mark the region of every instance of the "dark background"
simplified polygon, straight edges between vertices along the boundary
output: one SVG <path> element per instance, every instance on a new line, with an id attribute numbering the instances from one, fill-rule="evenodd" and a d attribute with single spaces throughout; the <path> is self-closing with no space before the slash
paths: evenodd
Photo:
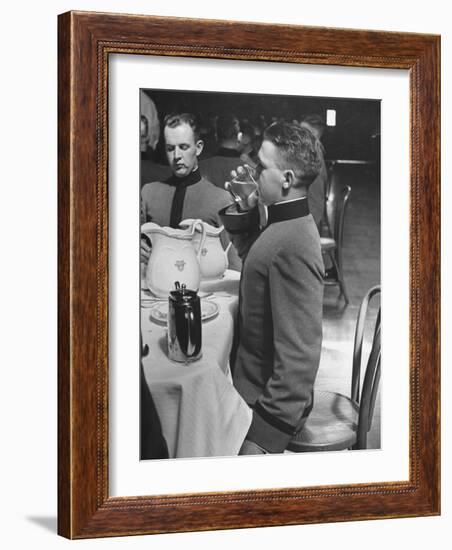
<path id="1" fill-rule="evenodd" d="M 174 112 L 190 112 L 196 114 L 201 120 L 202 124 L 207 125 L 210 116 L 233 113 L 240 119 L 247 118 L 252 121 L 263 115 L 269 124 L 273 118 L 283 118 L 288 121 L 299 120 L 305 115 L 315 113 L 325 118 L 327 109 L 336 109 L 336 127 L 326 127 L 322 140 L 326 150 L 326 159 L 331 160 L 340 159 L 379 162 L 380 142 L 380 100 L 301 96 L 187 91 L 157 90 L 144 90 L 154 102 L 158 111 L 161 124 L 165 115 Z M 166 163 L 166 159 L 163 153 L 162 143 L 158 143 L 157 152 L 159 162 Z"/>

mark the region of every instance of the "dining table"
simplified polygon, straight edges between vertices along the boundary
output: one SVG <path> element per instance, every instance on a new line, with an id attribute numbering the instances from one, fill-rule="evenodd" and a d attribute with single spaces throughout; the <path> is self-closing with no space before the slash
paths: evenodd
<path id="1" fill-rule="evenodd" d="M 227 269 L 223 277 L 212 281 L 202 281 L 199 292 L 202 308 L 206 313 L 202 322 L 202 355 L 196 362 L 180 363 L 168 359 L 167 328 L 164 302 L 154 299 L 144 287 L 141 291 L 141 323 L 142 345 L 149 351 L 142 355 L 142 383 L 150 399 L 141 402 L 141 421 L 144 426 L 147 421 L 158 424 L 168 458 L 187 458 L 237 455 L 251 423 L 252 412 L 233 385 L 230 366 L 230 355 L 233 344 L 235 320 L 237 315 L 240 272 Z M 142 431 L 141 458 L 145 460 L 143 449 L 152 448 L 152 431 L 147 434 Z"/>

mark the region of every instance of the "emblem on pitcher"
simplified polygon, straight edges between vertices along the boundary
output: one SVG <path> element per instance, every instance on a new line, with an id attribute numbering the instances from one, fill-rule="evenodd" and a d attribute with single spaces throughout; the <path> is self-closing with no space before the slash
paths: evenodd
<path id="1" fill-rule="evenodd" d="M 183 271 L 186 263 L 184 260 L 177 260 L 174 265 L 176 266 L 179 271 Z"/>

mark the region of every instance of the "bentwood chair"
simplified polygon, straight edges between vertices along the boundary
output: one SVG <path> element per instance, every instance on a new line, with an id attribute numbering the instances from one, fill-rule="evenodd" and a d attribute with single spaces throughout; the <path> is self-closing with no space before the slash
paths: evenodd
<path id="1" fill-rule="evenodd" d="M 326 234 L 321 237 L 321 247 L 323 255 L 329 257 L 331 264 L 331 268 L 327 270 L 326 276 L 324 280 L 325 285 L 330 286 L 335 285 L 340 287 L 340 295 L 343 296 L 346 304 L 350 303 L 344 279 L 343 258 L 342 254 L 345 213 L 351 189 L 348 185 L 341 185 L 333 166 L 329 176 L 326 193 L 325 213 L 326 225 Z"/>
<path id="2" fill-rule="evenodd" d="M 380 378 L 380 359 L 381 355 L 380 328 L 380 309 L 377 314 L 373 331 L 373 340 L 364 375 L 363 383 L 361 385 L 361 371 L 364 329 L 369 320 L 368 309 L 369 303 L 376 295 L 380 294 L 380 286 L 375 286 L 368 291 L 361 304 L 357 320 L 354 343 L 351 393 L 350 397 L 335 392 L 323 391 L 314 391 L 314 402 L 312 410 L 302 430 L 296 434 L 287 447 L 288 451 L 299 452 L 328 451 L 350 449 L 367 449 L 367 436 L 371 427 Z"/>

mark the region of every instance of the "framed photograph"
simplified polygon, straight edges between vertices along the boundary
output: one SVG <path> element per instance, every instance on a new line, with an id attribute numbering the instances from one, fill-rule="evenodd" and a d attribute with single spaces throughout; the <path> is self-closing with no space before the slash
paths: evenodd
<path id="1" fill-rule="evenodd" d="M 439 73 L 439 36 L 80 12 L 59 15 L 59 283 L 59 472 L 59 533 L 68 539 L 431 515 L 440 514 L 439 401 L 439 222 L 440 218 Z"/>

